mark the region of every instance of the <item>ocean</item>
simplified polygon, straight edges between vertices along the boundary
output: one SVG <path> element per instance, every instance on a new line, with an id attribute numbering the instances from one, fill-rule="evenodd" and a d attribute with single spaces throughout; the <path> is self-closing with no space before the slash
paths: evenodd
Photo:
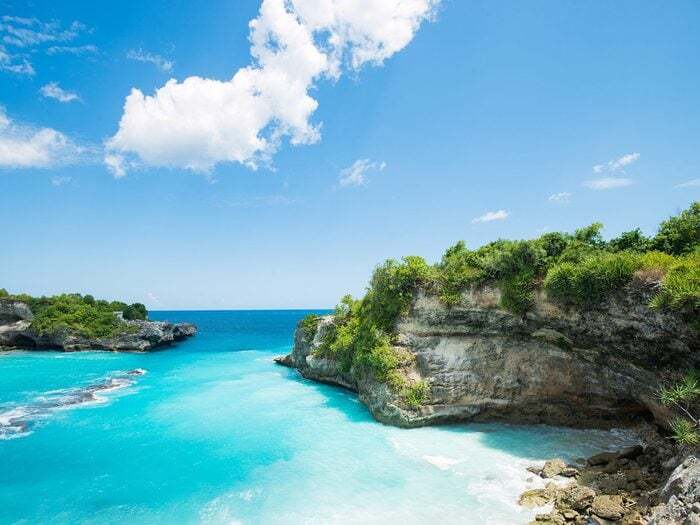
<path id="1" fill-rule="evenodd" d="M 465 424 L 403 430 L 378 424 L 352 392 L 302 379 L 295 371 L 273 364 L 273 357 L 290 351 L 295 325 L 308 311 L 271 310 L 267 311 L 203 311 L 151 312 L 151 318 L 193 322 L 199 326 L 199 335 L 175 346 L 144 354 L 91 351 L 74 353 L 17 351 L 0 353 L 0 524 L 232 524 L 421 523 L 525 524 L 537 512 L 517 506 L 520 491 L 542 485 L 525 467 L 555 456 L 570 460 L 629 443 L 630 436 L 620 431 L 576 430 L 542 426 L 514 426 L 499 424 Z"/>

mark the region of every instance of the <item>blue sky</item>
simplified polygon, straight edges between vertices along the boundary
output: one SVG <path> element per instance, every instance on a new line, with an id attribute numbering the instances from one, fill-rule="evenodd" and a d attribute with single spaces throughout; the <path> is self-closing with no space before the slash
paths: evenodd
<path id="1" fill-rule="evenodd" d="M 42 295 L 71 291 L 144 302 L 153 309 L 202 308 L 331 307 L 346 292 L 361 294 L 374 265 L 388 257 L 417 254 L 436 261 L 447 246 L 463 238 L 472 248 L 499 237 L 531 238 L 546 230 L 570 230 L 597 220 L 605 223 L 607 237 L 637 226 L 652 234 L 658 222 L 700 198 L 700 4 L 694 1 L 660 2 L 471 1 L 441 0 L 331 2 L 293 1 L 295 12 L 285 12 L 281 0 L 256 1 L 162 2 L 61 2 L 0 0 L 0 224 L 2 229 L 0 287 Z"/>

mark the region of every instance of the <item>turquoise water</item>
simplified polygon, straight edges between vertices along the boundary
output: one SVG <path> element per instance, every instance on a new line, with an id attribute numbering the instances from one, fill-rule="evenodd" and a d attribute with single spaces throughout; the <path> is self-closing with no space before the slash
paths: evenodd
<path id="1" fill-rule="evenodd" d="M 571 459 L 619 444 L 627 438 L 621 433 L 496 425 L 466 425 L 405 430 L 378 425 L 350 392 L 301 379 L 295 371 L 276 366 L 271 358 L 290 349 L 294 327 L 304 311 L 234 311 L 230 312 L 156 312 L 152 318 L 194 321 L 201 331 L 195 338 L 166 350 L 147 354 L 19 352 L 0 353 L 0 431 L 0 508 L 0 523 L 194 524 L 269 523 L 425 523 L 439 519 L 444 523 L 523 523 L 535 513 L 516 506 L 517 493 L 536 484 L 524 467 L 557 455 Z M 139 368 L 144 375 L 128 375 Z"/>

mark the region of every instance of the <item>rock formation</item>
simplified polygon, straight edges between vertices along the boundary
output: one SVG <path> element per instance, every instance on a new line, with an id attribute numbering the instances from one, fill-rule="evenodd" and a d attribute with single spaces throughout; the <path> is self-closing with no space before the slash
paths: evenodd
<path id="1" fill-rule="evenodd" d="M 461 305 L 448 308 L 435 297 L 419 290 L 409 313 L 397 321 L 395 343 L 398 350 L 411 353 L 411 364 L 402 371 L 409 380 L 424 380 L 429 386 L 429 398 L 419 407 L 410 407 L 387 385 L 372 378 L 343 371 L 337 361 L 314 355 L 332 321 L 331 315 L 322 318 L 313 337 L 307 337 L 302 330 L 297 330 L 293 352 L 277 362 L 297 368 L 305 377 L 354 389 L 378 421 L 401 426 L 417 426 L 441 422 L 497 420 L 524 423 L 542 423 L 584 427 L 610 427 L 647 417 L 665 422 L 668 410 L 658 401 L 656 393 L 664 371 L 700 367 L 700 338 L 695 328 L 677 313 L 647 307 L 658 283 L 637 280 L 600 304 L 585 308 L 566 307 L 549 300 L 543 292 L 538 292 L 534 308 L 523 317 L 499 309 L 500 293 L 497 288 L 475 287 L 465 293 Z"/>
<path id="2" fill-rule="evenodd" d="M 112 337 L 96 338 L 85 337 L 67 329 L 59 330 L 49 333 L 40 333 L 32 328 L 33 313 L 26 303 L 12 300 L 0 300 L 0 347 L 30 349 L 52 349 L 70 351 L 92 349 L 101 349 L 119 351 L 145 351 L 171 344 L 196 334 L 196 327 L 188 323 L 175 323 L 156 321 L 124 320 L 127 330 L 123 333 Z"/>

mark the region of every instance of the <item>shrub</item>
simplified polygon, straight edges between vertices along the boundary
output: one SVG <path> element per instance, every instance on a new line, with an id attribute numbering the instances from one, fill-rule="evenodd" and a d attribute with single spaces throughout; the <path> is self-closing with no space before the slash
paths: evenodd
<path id="1" fill-rule="evenodd" d="M 627 232 L 623 232 L 620 236 L 609 241 L 607 244 L 608 249 L 613 252 L 630 251 L 641 252 L 645 252 L 650 249 L 652 244 L 651 239 L 643 235 L 640 229 L 638 228 Z"/>
<path id="2" fill-rule="evenodd" d="M 430 393 L 429 385 L 423 380 L 404 387 L 401 393 L 401 396 L 406 404 L 411 408 L 416 409 L 423 405 L 428 398 Z"/>
<path id="3" fill-rule="evenodd" d="M 658 269 L 663 271 L 665 274 L 678 260 L 677 258 L 669 254 L 657 251 L 651 251 L 640 255 L 640 267 L 644 270 L 649 270 Z"/>
<path id="4" fill-rule="evenodd" d="M 304 340 L 307 342 L 311 341 L 315 335 L 320 319 L 319 315 L 310 314 L 301 319 L 300 326 Z"/>
<path id="5" fill-rule="evenodd" d="M 393 332 L 395 322 L 399 316 L 407 313 L 417 287 L 430 281 L 432 276 L 432 271 L 423 258 L 416 256 L 408 256 L 403 258 L 401 262 L 391 259 L 376 268 L 371 279 L 368 292 L 363 300 L 362 308 L 370 321 L 387 333 Z"/>
<path id="6" fill-rule="evenodd" d="M 456 304 L 460 301 L 461 294 L 469 285 L 479 280 L 482 273 L 479 267 L 479 262 L 477 254 L 467 249 L 463 241 L 459 241 L 458 243 L 447 249 L 441 261 L 437 267 L 437 281 L 440 297 L 442 301 L 451 306 Z"/>
<path id="7" fill-rule="evenodd" d="M 131 320 L 146 320 L 148 313 L 146 308 L 144 304 L 138 303 L 133 303 L 133 304 L 126 306 L 122 312 L 124 319 Z M 93 303 L 94 305 L 94 298 Z"/>
<path id="8" fill-rule="evenodd" d="M 661 388 L 658 394 L 663 404 L 673 408 L 677 414 L 670 422 L 670 426 L 677 441 L 682 444 L 693 446 L 700 445 L 700 408 L 697 402 L 700 398 L 700 372 L 691 369 L 682 377 Z"/>
<path id="9" fill-rule="evenodd" d="M 694 254 L 681 258 L 669 267 L 662 281 L 661 290 L 653 299 L 651 305 L 656 308 L 667 308 L 677 310 L 688 310 L 693 313 L 700 313 L 700 256 Z"/>
<path id="10" fill-rule="evenodd" d="M 654 249 L 675 255 L 682 255 L 692 253 L 700 244 L 700 202 L 696 201 L 686 210 L 682 211 L 679 215 L 672 217 L 661 223 L 659 230 L 652 242 Z"/>
<path id="11" fill-rule="evenodd" d="M 632 279 L 634 272 L 641 266 L 638 255 L 625 252 L 615 254 L 604 254 L 588 257 L 578 264 L 567 262 L 556 265 L 550 269 L 544 281 L 544 287 L 551 296 L 561 301 L 582 304 L 599 302 L 609 293 L 627 284 Z"/>
<path id="12" fill-rule="evenodd" d="M 534 283 L 532 273 L 525 271 L 501 281 L 500 285 L 501 295 L 501 305 L 504 309 L 519 315 L 523 315 L 531 308 L 534 303 Z"/>
<path id="13" fill-rule="evenodd" d="M 0 288 L 0 298 L 4 298 L 9 297 L 9 294 L 6 289 L 2 288 Z"/>

